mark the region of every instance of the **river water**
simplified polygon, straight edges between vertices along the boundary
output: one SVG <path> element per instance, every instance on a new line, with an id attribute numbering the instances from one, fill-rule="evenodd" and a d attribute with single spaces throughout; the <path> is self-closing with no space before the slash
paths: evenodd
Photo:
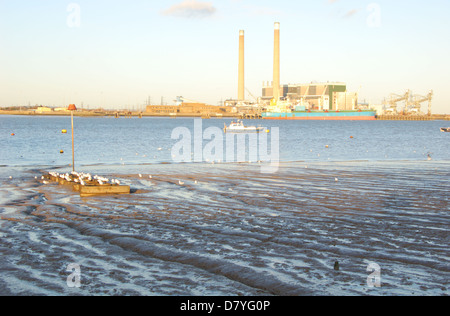
<path id="1" fill-rule="evenodd" d="M 312 295 L 449 295 L 450 257 L 449 247 L 450 134 L 439 132 L 446 122 L 421 121 L 329 122 L 249 121 L 245 123 L 266 126 L 271 161 L 251 156 L 251 142 L 247 142 L 245 159 L 227 159 L 227 138 L 223 134 L 223 149 L 216 143 L 214 159 L 208 159 L 208 131 L 219 132 L 229 120 L 207 120 L 151 118 L 75 118 L 75 165 L 77 170 L 117 178 L 132 188 L 131 195 L 82 198 L 68 187 L 41 181 L 40 176 L 50 171 L 70 172 L 72 159 L 70 117 L 28 117 L 0 116 L 0 294 L 5 295 Z M 184 131 L 183 140 L 189 139 L 192 161 L 177 162 L 174 149 L 181 140 L 175 132 Z M 72 287 L 74 270 L 78 273 L 79 287 Z M 275 167 L 264 173 L 265 166 Z"/>

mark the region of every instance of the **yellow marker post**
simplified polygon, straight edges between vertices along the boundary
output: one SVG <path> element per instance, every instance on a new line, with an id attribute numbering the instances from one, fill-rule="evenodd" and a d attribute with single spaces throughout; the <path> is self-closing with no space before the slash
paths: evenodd
<path id="1" fill-rule="evenodd" d="M 68 108 L 68 109 L 71 113 L 71 117 L 72 133 L 72 161 L 73 171 L 75 171 L 74 154 L 74 127 L 73 116 L 73 112 L 77 110 L 75 104 L 70 104 Z"/>

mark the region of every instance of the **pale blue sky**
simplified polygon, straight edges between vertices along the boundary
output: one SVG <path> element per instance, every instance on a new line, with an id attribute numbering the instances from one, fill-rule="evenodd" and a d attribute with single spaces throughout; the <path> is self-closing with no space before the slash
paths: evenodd
<path id="1" fill-rule="evenodd" d="M 141 106 L 150 95 L 154 104 L 159 102 L 162 96 L 169 103 L 178 95 L 215 105 L 222 99 L 237 98 L 238 40 L 240 28 L 246 31 L 246 87 L 256 96 L 261 95 L 262 81 L 272 81 L 273 35 L 273 22 L 281 22 L 281 83 L 305 83 L 313 81 L 342 81 L 347 83 L 350 90 L 357 91 L 361 86 L 360 97 L 377 104 L 391 93 L 402 93 L 407 89 L 424 96 L 431 89 L 435 90 L 434 113 L 450 113 L 450 97 L 447 90 L 450 83 L 450 20 L 447 16 L 450 11 L 450 2 L 446 0 L 417 1 L 413 0 L 366 1 L 360 0 L 273 1 L 263 0 L 175 0 L 167 1 L 145 0 L 76 0 L 72 1 L 52 0 L 0 0 L 0 106 L 27 104 L 65 105 L 72 103 L 93 107 L 121 108 Z M 78 28 L 75 12 L 67 9 L 72 2 L 80 8 Z M 380 8 L 379 15 L 370 8 Z"/>

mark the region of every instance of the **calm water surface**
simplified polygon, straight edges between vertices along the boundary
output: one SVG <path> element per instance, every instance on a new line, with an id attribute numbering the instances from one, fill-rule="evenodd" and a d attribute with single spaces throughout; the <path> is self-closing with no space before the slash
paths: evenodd
<path id="1" fill-rule="evenodd" d="M 432 121 L 385 121 L 363 122 L 341 121 L 336 122 L 324 121 L 297 122 L 287 121 L 246 121 L 246 125 L 261 125 L 269 128 L 278 127 L 280 131 L 280 161 L 352 161 L 367 160 L 372 161 L 399 160 L 420 161 L 427 160 L 428 153 L 435 161 L 448 161 L 450 156 L 450 134 L 440 132 L 439 128 L 444 126 L 446 122 Z M 173 162 L 171 150 L 177 140 L 171 139 L 172 131 L 178 127 L 187 127 L 194 137 L 194 119 L 146 118 L 141 119 L 89 118 L 79 118 L 75 117 L 75 142 L 76 164 L 81 165 L 112 164 L 123 165 L 165 163 Z M 0 165 L 9 166 L 33 166 L 40 165 L 63 166 L 71 163 L 71 134 L 70 117 L 28 117 L 0 116 Z M 204 130 L 212 126 L 223 129 L 224 123 L 228 124 L 232 120 L 212 119 L 200 121 Z M 67 135 L 60 132 L 64 129 L 68 130 Z M 203 146 L 207 144 L 210 140 L 203 140 Z M 62 149 L 65 154 L 59 154 Z"/>

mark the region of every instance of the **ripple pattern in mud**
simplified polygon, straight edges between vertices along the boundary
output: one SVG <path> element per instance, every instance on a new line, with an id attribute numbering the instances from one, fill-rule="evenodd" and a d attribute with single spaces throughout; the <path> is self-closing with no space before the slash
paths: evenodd
<path id="1" fill-rule="evenodd" d="M 448 247 L 450 222 L 448 197 L 450 168 L 448 164 L 425 164 L 385 163 L 375 166 L 362 163 L 320 164 L 285 163 L 275 175 L 259 173 L 257 166 L 218 166 L 207 168 L 170 166 L 160 171 L 147 166 L 145 171 L 153 177 L 125 174 L 114 175 L 134 188 L 132 195 L 81 198 L 65 186 L 43 185 L 26 173 L 19 179 L 10 181 L 2 178 L 0 216 L 1 255 L 0 294 L 68 295 L 371 295 L 448 295 L 449 255 Z M 382 288 L 367 288 L 367 266 L 372 261 L 381 267 Z M 67 267 L 71 262 L 81 265 L 81 289 L 67 288 Z M 338 272 L 332 268 L 337 260 L 340 267 Z"/>

